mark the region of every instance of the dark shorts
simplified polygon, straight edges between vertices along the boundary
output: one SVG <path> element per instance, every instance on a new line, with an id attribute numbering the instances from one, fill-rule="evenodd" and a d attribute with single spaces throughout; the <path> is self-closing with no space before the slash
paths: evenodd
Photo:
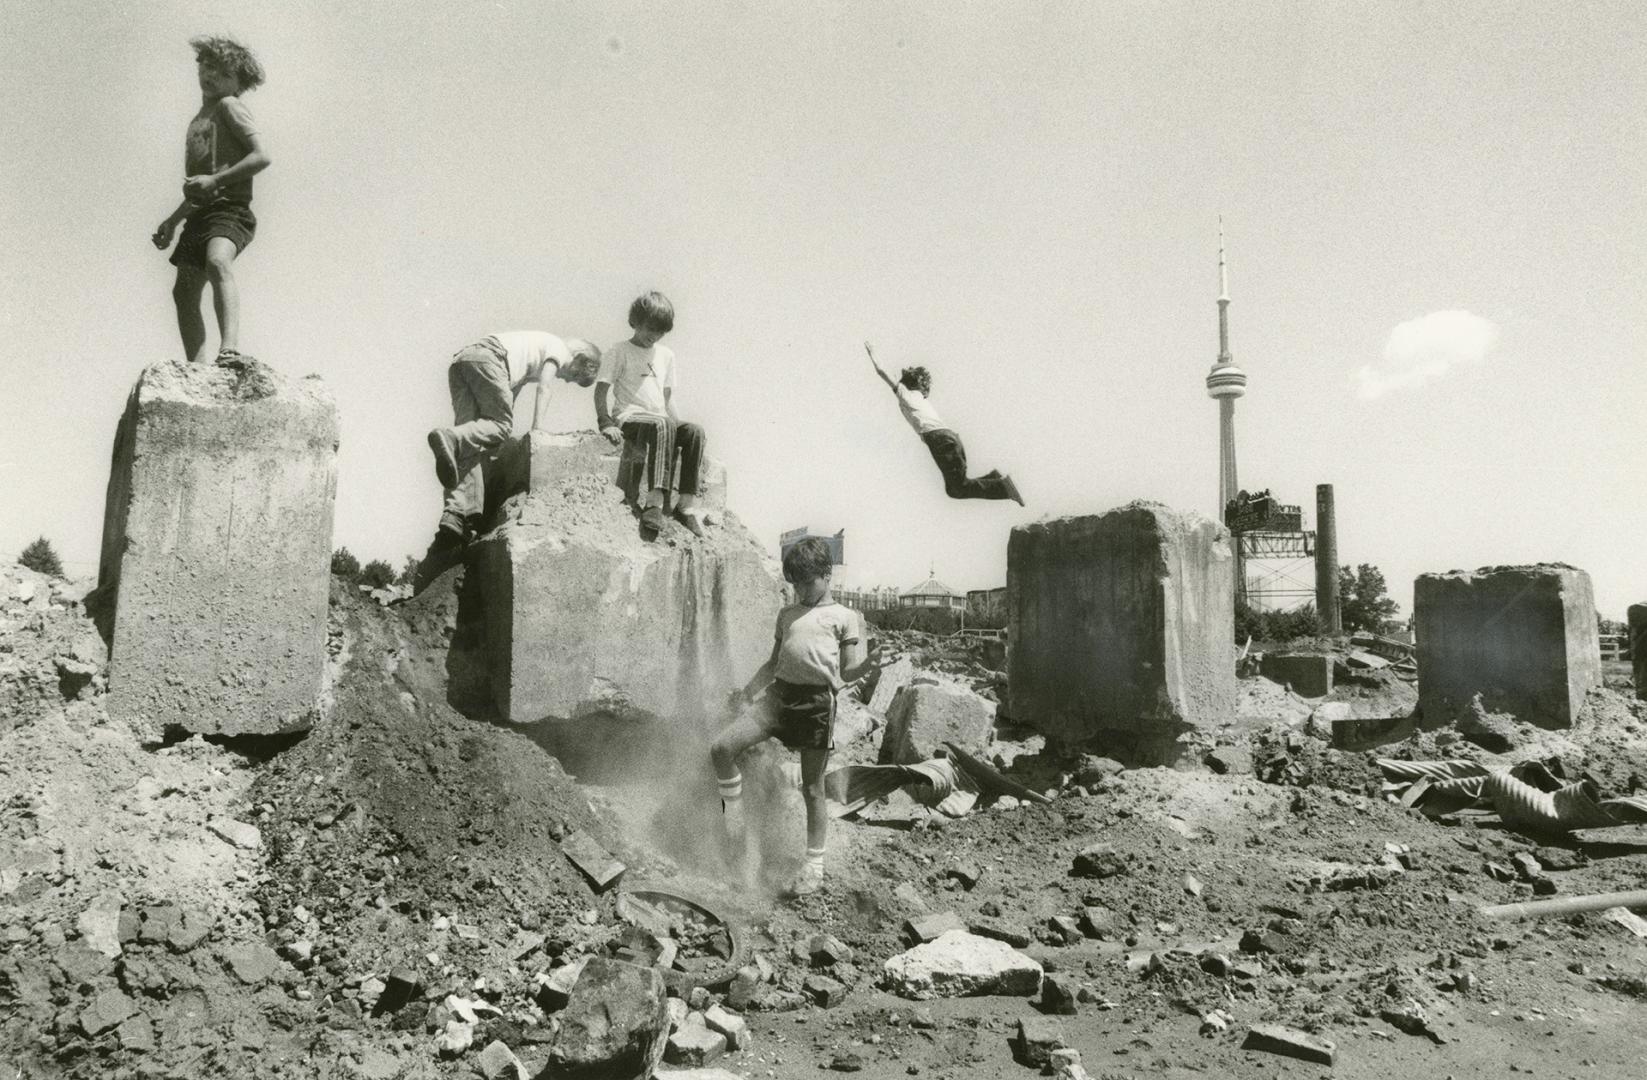
<path id="1" fill-rule="evenodd" d="M 206 242 L 213 237 L 226 237 L 235 243 L 238 254 L 243 252 L 255 235 L 256 219 L 248 205 L 233 203 L 215 203 L 193 210 L 188 217 L 169 261 L 175 266 L 206 269 Z"/>
<path id="2" fill-rule="evenodd" d="M 833 749 L 833 728 L 836 704 L 834 691 L 828 686 L 794 684 L 775 679 L 768 692 L 765 730 L 792 751 Z"/>

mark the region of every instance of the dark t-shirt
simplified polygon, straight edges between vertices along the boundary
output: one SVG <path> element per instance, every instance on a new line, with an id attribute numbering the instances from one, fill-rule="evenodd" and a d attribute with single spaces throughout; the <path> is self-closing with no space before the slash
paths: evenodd
<path id="1" fill-rule="evenodd" d="M 256 133 L 249 111 L 237 97 L 229 96 L 207 105 L 191 120 L 186 134 L 185 177 L 215 173 L 241 160 L 251 150 L 250 141 Z M 249 204 L 252 198 L 252 178 L 247 177 L 217 189 L 210 202 Z"/>

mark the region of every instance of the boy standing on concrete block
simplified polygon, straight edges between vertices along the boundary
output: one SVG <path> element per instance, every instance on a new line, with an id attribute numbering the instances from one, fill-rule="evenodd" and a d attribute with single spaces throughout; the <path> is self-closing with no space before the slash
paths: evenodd
<path id="1" fill-rule="evenodd" d="M 1022 506 L 1024 502 L 1014 481 L 995 470 L 975 478 L 968 478 L 965 448 L 958 434 L 944 424 L 928 400 L 931 383 L 930 375 L 924 367 L 903 368 L 897 382 L 877 363 L 870 343 L 866 342 L 865 347 L 876 373 L 895 394 L 902 414 L 929 450 L 943 477 L 946 495 L 955 499 L 1012 499 Z"/>
<path id="2" fill-rule="evenodd" d="M 179 223 L 185 227 L 169 262 L 178 267 L 173 296 L 187 361 L 200 362 L 206 358 L 206 329 L 200 306 L 205 285 L 210 281 L 220 340 L 217 363 L 232 367 L 238 363 L 239 298 L 231 264 L 252 240 L 257 223 L 251 209 L 252 177 L 270 164 L 248 111 L 239 96 L 264 82 L 264 70 L 252 54 L 239 44 L 225 37 L 196 37 L 190 43 L 195 52 L 203 105 L 186 130 L 184 200 L 156 229 L 150 240 L 162 251 L 170 245 Z"/>
<path id="3" fill-rule="evenodd" d="M 679 422 L 672 400 L 675 383 L 674 351 L 658 343 L 673 327 L 673 307 L 667 298 L 655 291 L 640 296 L 631 305 L 628 321 L 633 332 L 631 338 L 610 347 L 604 354 L 594 396 L 599 431 L 614 445 L 625 444 L 628 451 L 644 456 L 645 493 L 641 523 L 653 537 L 663 528 L 665 500 L 672 487 L 677 455 L 681 470 L 674 508 L 675 517 L 696 536 L 703 536 L 704 517 L 695 505 L 701 486 L 705 435 L 701 425 Z"/>
<path id="4" fill-rule="evenodd" d="M 741 692 L 741 704 L 749 704 L 765 691 L 760 707 L 745 710 L 719 733 L 711 749 L 728 835 L 739 843 L 744 833 L 740 756 L 756 744 L 773 737 L 799 753 L 807 823 L 807 846 L 804 865 L 786 892 L 797 896 L 815 892 L 822 886 L 829 819 L 825 798 L 824 779 L 832 746 L 837 692 L 858 679 L 869 668 L 859 614 L 833 600 L 830 589 L 833 561 L 828 543 L 820 537 L 806 537 L 786 550 L 783 557 L 784 578 L 794 585 L 797 602 L 782 609 L 777 618 L 773 653 Z"/>
<path id="5" fill-rule="evenodd" d="M 448 366 L 448 384 L 454 415 L 454 426 L 431 429 L 427 438 L 435 460 L 436 474 L 444 490 L 443 510 L 435 539 L 419 567 L 419 588 L 451 563 L 451 557 L 465 544 L 485 507 L 482 464 L 513 433 L 515 400 L 528 383 L 537 386 L 531 428 L 540 431 L 547 418 L 552 378 L 586 387 L 593 384 L 602 357 L 599 348 L 581 339 L 564 339 L 541 331 L 513 331 L 492 334 L 456 353 Z"/>

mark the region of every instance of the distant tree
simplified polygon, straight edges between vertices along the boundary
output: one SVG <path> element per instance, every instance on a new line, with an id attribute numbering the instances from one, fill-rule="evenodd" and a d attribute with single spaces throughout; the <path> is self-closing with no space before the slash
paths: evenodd
<path id="1" fill-rule="evenodd" d="M 375 589 L 385 588 L 394 583 L 396 577 L 396 573 L 392 565 L 382 560 L 373 560 L 362 566 L 358 579 L 359 583 Z"/>
<path id="2" fill-rule="evenodd" d="M 1238 644 L 1246 642 L 1248 638 L 1268 644 L 1278 644 L 1319 635 L 1320 621 L 1312 603 L 1297 609 L 1281 611 L 1260 611 L 1243 602 L 1237 602 L 1235 609 L 1235 639 Z"/>
<path id="3" fill-rule="evenodd" d="M 1379 632 L 1398 610 L 1398 604 L 1388 595 L 1386 579 L 1379 569 L 1369 564 L 1360 564 L 1353 570 L 1347 565 L 1339 567 L 1340 608 L 1343 628 L 1346 632 L 1364 631 Z"/>
<path id="4" fill-rule="evenodd" d="M 41 536 L 27 546 L 17 560 L 20 565 L 36 572 L 62 578 L 64 571 L 61 562 L 51 543 L 45 537 Z"/>
<path id="5" fill-rule="evenodd" d="M 397 579 L 397 583 L 403 585 L 409 585 L 414 582 L 420 565 L 420 560 L 413 556 L 408 556 Z"/>
<path id="6" fill-rule="evenodd" d="M 361 572 L 361 566 L 357 558 L 345 547 L 340 547 L 334 551 L 331 561 L 331 573 L 348 581 L 354 581 L 358 579 Z"/>

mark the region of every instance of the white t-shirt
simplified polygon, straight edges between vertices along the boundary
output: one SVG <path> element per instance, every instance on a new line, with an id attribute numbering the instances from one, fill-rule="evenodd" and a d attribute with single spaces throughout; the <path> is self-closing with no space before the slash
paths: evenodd
<path id="1" fill-rule="evenodd" d="M 912 390 L 900 383 L 894 387 L 900 409 L 903 415 L 917 434 L 923 436 L 927 433 L 947 427 L 931 405 L 926 396 L 918 391 Z"/>
<path id="2" fill-rule="evenodd" d="M 505 351 L 511 389 L 518 389 L 523 382 L 539 380 L 544 362 L 552 362 L 557 368 L 572 361 L 571 353 L 562 339 L 555 335 L 539 331 L 513 331 L 492 334 L 488 336 Z"/>
<path id="3" fill-rule="evenodd" d="M 612 346 L 603 353 L 597 382 L 612 385 L 612 416 L 619 424 L 636 415 L 667 416 L 667 410 L 664 392 L 675 387 L 675 355 L 668 347 L 656 344 L 644 350 L 627 339 Z"/>
<path id="4" fill-rule="evenodd" d="M 779 614 L 776 630 L 778 657 L 773 676 L 786 682 L 802 685 L 827 685 L 838 690 L 842 684 L 840 667 L 842 647 L 861 640 L 859 616 L 855 611 L 833 601 L 813 607 L 799 603 L 784 607 Z"/>

